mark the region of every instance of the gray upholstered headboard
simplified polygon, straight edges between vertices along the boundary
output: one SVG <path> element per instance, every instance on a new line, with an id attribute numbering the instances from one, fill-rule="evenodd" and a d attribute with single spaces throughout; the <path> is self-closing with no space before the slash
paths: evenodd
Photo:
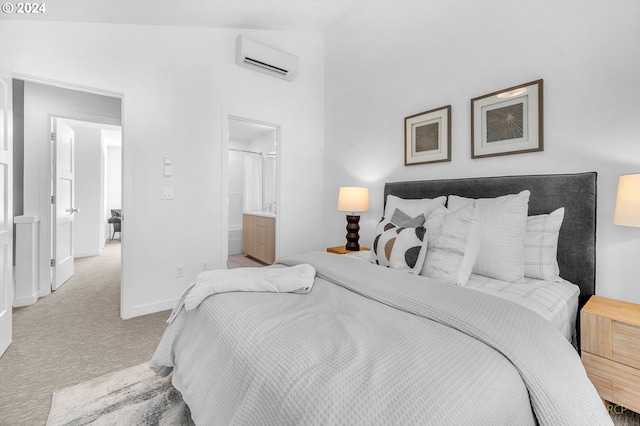
<path id="1" fill-rule="evenodd" d="M 455 195 L 474 198 L 487 198 L 516 193 L 526 189 L 530 190 L 529 215 L 544 214 L 565 206 L 565 215 L 560 232 L 558 247 L 558 260 L 561 277 L 579 286 L 581 290 L 579 305 L 580 309 L 595 292 L 595 259 L 597 172 L 575 174 L 533 175 L 435 180 L 385 183 L 384 202 L 389 194 L 408 199 L 429 198 L 445 195 Z"/>

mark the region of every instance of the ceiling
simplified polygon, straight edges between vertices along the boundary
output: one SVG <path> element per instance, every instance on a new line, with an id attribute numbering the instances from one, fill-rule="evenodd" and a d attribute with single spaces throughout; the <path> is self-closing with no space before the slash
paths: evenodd
<path id="1" fill-rule="evenodd" d="M 351 10 L 362 0 L 192 0 L 185 2 L 162 0 L 59 0 L 46 3 L 46 12 L 39 14 L 0 13 L 0 20 L 59 21 L 125 24 L 193 26 L 281 30 L 324 31 L 334 22 Z"/>
<path id="2" fill-rule="evenodd" d="M 103 123 L 93 122 L 71 119 L 61 119 L 65 122 L 74 130 L 80 127 L 85 127 L 99 129 L 102 131 L 102 136 L 107 146 L 116 146 L 121 147 L 122 143 L 122 137 L 121 126 L 112 125 Z"/>
<path id="3" fill-rule="evenodd" d="M 258 123 L 241 120 L 231 119 L 230 117 L 229 122 L 229 138 L 247 142 L 264 137 L 269 134 L 275 132 L 275 127 L 264 125 Z"/>

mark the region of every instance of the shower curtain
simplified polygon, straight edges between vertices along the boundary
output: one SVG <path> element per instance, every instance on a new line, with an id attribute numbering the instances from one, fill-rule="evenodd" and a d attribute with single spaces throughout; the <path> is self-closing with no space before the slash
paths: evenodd
<path id="1" fill-rule="evenodd" d="M 246 212 L 254 212 L 263 210 L 263 195 L 262 186 L 263 175 L 262 158 L 260 155 L 248 154 L 245 157 L 245 163 L 244 172 L 245 176 L 244 183 L 244 191 L 243 210 Z"/>
<path id="2" fill-rule="evenodd" d="M 277 161 L 276 156 L 268 154 L 264 156 L 264 202 L 267 209 L 272 212 L 276 212 L 277 191 L 276 180 L 276 167 Z"/>
<path id="3" fill-rule="evenodd" d="M 244 181 L 244 212 L 267 211 L 276 213 L 277 191 L 276 172 L 277 158 L 273 155 L 267 155 L 245 154 Z"/>

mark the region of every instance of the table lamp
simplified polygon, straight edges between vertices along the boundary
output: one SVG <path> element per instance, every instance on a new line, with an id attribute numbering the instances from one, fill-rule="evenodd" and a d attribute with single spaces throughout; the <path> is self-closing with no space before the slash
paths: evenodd
<path id="1" fill-rule="evenodd" d="M 613 224 L 627 226 L 640 227 L 640 174 L 628 174 L 626 175 L 621 175 L 619 179 L 614 218 Z"/>
<path id="2" fill-rule="evenodd" d="M 369 207 L 369 203 L 368 188 L 360 187 L 341 187 L 339 191 L 338 207 L 338 211 L 352 212 L 346 215 L 347 223 L 346 229 L 347 231 L 346 237 L 347 241 L 345 248 L 350 251 L 360 251 L 359 240 L 359 224 L 360 216 L 354 213 L 368 211 Z"/>

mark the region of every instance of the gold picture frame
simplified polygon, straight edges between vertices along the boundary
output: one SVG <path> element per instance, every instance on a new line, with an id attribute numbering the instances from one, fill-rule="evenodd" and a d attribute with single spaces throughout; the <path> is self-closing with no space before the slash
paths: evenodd
<path id="1" fill-rule="evenodd" d="M 405 117 L 404 121 L 405 125 L 405 166 L 438 162 L 451 161 L 451 105 L 442 107 L 419 113 L 411 116 Z"/>
<path id="2" fill-rule="evenodd" d="M 471 158 L 479 158 L 539 151 L 543 151 L 543 80 L 541 79 L 471 99 Z"/>

